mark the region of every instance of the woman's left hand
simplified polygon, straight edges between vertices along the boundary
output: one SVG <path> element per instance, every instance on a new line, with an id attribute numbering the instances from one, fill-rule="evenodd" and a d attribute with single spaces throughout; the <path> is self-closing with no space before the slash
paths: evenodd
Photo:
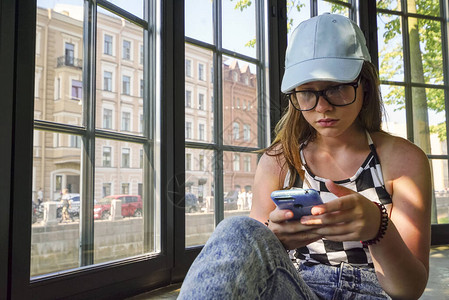
<path id="1" fill-rule="evenodd" d="M 327 239 L 333 241 L 363 241 L 375 238 L 378 232 L 380 224 L 380 212 L 377 205 L 360 194 L 342 186 L 337 185 L 332 180 L 327 180 L 325 184 L 329 191 L 338 197 L 338 198 L 321 205 L 314 206 L 312 209 L 312 215 L 301 217 L 301 223 L 305 225 L 326 225 L 323 227 L 312 229 L 312 231 L 323 236 Z"/>

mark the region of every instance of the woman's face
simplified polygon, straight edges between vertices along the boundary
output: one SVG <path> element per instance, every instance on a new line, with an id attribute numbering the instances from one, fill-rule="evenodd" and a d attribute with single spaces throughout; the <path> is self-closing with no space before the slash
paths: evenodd
<path id="1" fill-rule="evenodd" d="M 316 130 L 318 135 L 333 137 L 339 136 L 344 133 L 349 129 L 356 128 L 356 119 L 362 107 L 363 101 L 363 87 L 360 83 L 356 91 L 356 98 L 355 102 L 346 106 L 334 106 L 321 96 L 319 97 L 318 102 L 315 108 L 309 111 L 302 111 L 303 116 L 308 123 Z M 333 86 L 339 85 L 340 83 L 325 81 L 316 81 L 314 82 L 307 83 L 296 88 L 296 91 L 306 90 L 311 91 L 321 91 Z"/>

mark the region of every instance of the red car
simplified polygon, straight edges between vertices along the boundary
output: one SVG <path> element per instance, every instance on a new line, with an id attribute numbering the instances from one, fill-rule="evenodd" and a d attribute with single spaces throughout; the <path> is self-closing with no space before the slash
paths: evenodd
<path id="1" fill-rule="evenodd" d="M 94 219 L 109 219 L 111 207 L 112 200 L 121 200 L 121 213 L 123 217 L 132 217 L 130 216 L 138 217 L 142 217 L 142 201 L 141 196 L 137 195 L 111 195 L 103 198 L 95 203 L 94 210 Z"/>

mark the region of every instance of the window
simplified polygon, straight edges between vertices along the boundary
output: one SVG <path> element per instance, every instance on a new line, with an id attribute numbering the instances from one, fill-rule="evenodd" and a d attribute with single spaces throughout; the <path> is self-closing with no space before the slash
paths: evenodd
<path id="1" fill-rule="evenodd" d="M 187 171 L 191 170 L 192 168 L 191 164 L 192 158 L 192 154 L 188 153 L 186 153 L 185 158 L 186 167 L 185 167 Z"/>
<path id="2" fill-rule="evenodd" d="M 188 108 L 192 107 L 192 102 L 191 97 L 192 99 L 192 92 L 187 90 L 185 92 L 185 107 L 190 107 Z"/>
<path id="3" fill-rule="evenodd" d="M 129 168 L 130 166 L 130 149 L 128 148 L 122 148 L 122 160 L 121 167 L 124 168 Z"/>
<path id="4" fill-rule="evenodd" d="M 199 140 L 204 141 L 205 139 L 205 125 L 203 124 L 199 124 Z"/>
<path id="5" fill-rule="evenodd" d="M 122 112 L 122 125 L 121 127 L 122 131 L 131 131 L 131 113 L 129 112 Z"/>
<path id="6" fill-rule="evenodd" d="M 204 155 L 200 154 L 199 157 L 199 169 L 200 171 L 204 171 L 205 169 L 205 163 L 204 159 L 205 161 Z"/>
<path id="7" fill-rule="evenodd" d="M 215 97 L 211 96 L 210 101 L 211 105 L 210 108 L 211 112 L 214 112 L 214 104 L 215 106 L 214 102 L 214 98 Z"/>
<path id="8" fill-rule="evenodd" d="M 121 188 L 121 194 L 128 195 L 126 194 L 130 194 L 130 184 L 128 183 L 122 183 Z"/>
<path id="9" fill-rule="evenodd" d="M 74 66 L 74 62 L 75 58 L 74 53 L 75 45 L 71 43 L 67 43 L 66 41 L 65 46 L 65 65 L 68 66 Z"/>
<path id="10" fill-rule="evenodd" d="M 81 146 L 81 137 L 79 136 L 74 135 L 70 135 L 70 147 L 73 148 L 80 148 Z"/>
<path id="11" fill-rule="evenodd" d="M 129 95 L 130 95 L 130 87 L 131 77 L 124 75 L 122 77 L 122 94 Z"/>
<path id="12" fill-rule="evenodd" d="M 192 61 L 188 59 L 185 59 L 185 73 L 187 77 L 192 77 Z"/>
<path id="13" fill-rule="evenodd" d="M 142 64 L 143 64 L 144 58 L 144 49 L 143 45 L 140 45 L 139 49 L 140 47 L 139 55 L 140 53 L 139 58 L 140 56 L 139 63 Z"/>
<path id="14" fill-rule="evenodd" d="M 232 129 L 233 139 L 236 140 L 240 139 L 240 127 L 239 123 L 235 122 L 234 121 Z"/>
<path id="15" fill-rule="evenodd" d="M 144 154 L 144 153 L 143 149 L 140 149 L 139 162 L 139 167 L 142 168 L 143 168 Z"/>
<path id="16" fill-rule="evenodd" d="M 185 136 L 187 139 L 191 139 L 192 137 L 192 123 L 190 122 L 186 122 L 185 125 Z"/>
<path id="17" fill-rule="evenodd" d="M 143 133 L 144 125 L 144 120 L 143 115 L 141 112 L 139 115 L 139 133 Z"/>
<path id="18" fill-rule="evenodd" d="M 205 95 L 201 93 L 197 96 L 199 97 L 198 100 L 198 109 L 201 110 L 205 110 L 204 96 Z"/>
<path id="19" fill-rule="evenodd" d="M 245 156 L 244 159 L 244 171 L 247 172 L 251 172 L 251 157 L 249 156 Z"/>
<path id="20" fill-rule="evenodd" d="M 104 54 L 111 55 L 112 57 L 113 53 L 112 51 L 113 49 L 113 37 L 111 35 L 105 34 L 104 37 Z"/>
<path id="21" fill-rule="evenodd" d="M 144 80 L 142 79 L 140 79 L 140 92 L 139 94 L 141 98 L 143 98 L 144 90 Z"/>
<path id="22" fill-rule="evenodd" d="M 104 148 L 103 146 L 103 158 L 102 162 L 103 167 L 111 167 L 111 147 L 109 147 L 105 146 Z"/>
<path id="23" fill-rule="evenodd" d="M 77 80 L 72 80 L 72 94 L 71 92 L 72 99 L 78 100 L 82 99 L 82 82 Z"/>
<path id="24" fill-rule="evenodd" d="M 111 183 L 103 183 L 102 192 L 102 196 L 105 197 L 111 195 Z"/>
<path id="25" fill-rule="evenodd" d="M 250 141 L 250 125 L 246 124 L 244 124 L 243 129 L 243 137 L 244 141 Z"/>
<path id="26" fill-rule="evenodd" d="M 204 81 L 205 79 L 204 68 L 204 64 L 199 63 L 198 66 L 198 79 Z"/>
<path id="27" fill-rule="evenodd" d="M 102 88 L 106 91 L 112 91 L 112 72 L 104 71 L 104 88 Z"/>
<path id="28" fill-rule="evenodd" d="M 233 159 L 233 167 L 234 171 L 240 171 L 240 155 L 238 154 L 234 154 Z"/>
<path id="29" fill-rule="evenodd" d="M 123 40 L 123 50 L 122 58 L 125 60 L 131 60 L 131 42 L 126 40 Z"/>
<path id="30" fill-rule="evenodd" d="M 110 109 L 103 108 L 103 128 L 106 129 L 112 129 L 112 119 L 113 111 Z"/>

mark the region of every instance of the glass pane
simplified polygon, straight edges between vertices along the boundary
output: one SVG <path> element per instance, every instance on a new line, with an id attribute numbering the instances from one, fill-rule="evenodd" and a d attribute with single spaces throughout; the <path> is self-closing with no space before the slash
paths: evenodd
<path id="1" fill-rule="evenodd" d="M 224 144 L 237 146 L 254 147 L 258 147 L 258 116 L 259 112 L 258 101 L 258 92 L 256 70 L 256 66 L 247 62 L 228 57 L 223 57 L 223 133 L 222 135 Z"/>
<path id="2" fill-rule="evenodd" d="M 127 0 L 107 0 L 110 2 L 131 13 L 142 19 L 143 19 L 143 0 L 135 0 L 131 1 Z"/>
<path id="3" fill-rule="evenodd" d="M 287 26 L 288 36 L 287 38 L 289 39 L 292 32 L 301 22 L 310 18 L 310 1 L 305 1 L 307 2 L 302 1 L 298 3 L 299 2 L 291 1 L 287 1 Z"/>
<path id="4" fill-rule="evenodd" d="M 213 130 L 214 126 L 214 94 L 213 71 L 213 52 L 206 49 L 191 45 L 186 43 L 185 46 L 185 111 L 185 137 L 187 141 L 214 142 Z"/>
<path id="5" fill-rule="evenodd" d="M 97 139 L 96 143 L 94 211 L 93 213 L 95 222 L 94 231 L 94 261 L 97 263 L 129 257 L 144 253 L 143 204 L 143 168 L 142 145 L 132 143 L 101 139 Z"/>
<path id="6" fill-rule="evenodd" d="M 409 31 L 410 49 L 411 71 L 411 76 L 412 82 L 418 83 L 437 84 L 443 84 L 444 80 L 443 75 L 443 70 L 444 70 L 442 58 L 443 57 L 442 50 L 441 27 L 441 22 L 423 19 L 409 18 Z"/>
<path id="7" fill-rule="evenodd" d="M 139 135 L 143 135 L 144 124 L 143 111 L 144 80 L 143 75 L 143 29 L 131 23 L 111 14 L 106 15 L 99 11 L 97 15 L 98 24 L 97 37 L 97 41 L 98 49 L 97 54 L 96 119 L 96 127 L 100 129 L 132 134 Z"/>
<path id="8" fill-rule="evenodd" d="M 65 134 L 34 130 L 33 157 L 33 197 L 30 202 L 32 206 L 32 227 L 30 276 L 35 276 L 79 267 L 79 214 L 81 200 L 80 196 L 81 172 L 80 168 L 81 154 L 81 137 Z"/>
<path id="9" fill-rule="evenodd" d="M 224 152 L 223 156 L 224 162 L 223 160 L 224 194 L 224 203 L 225 217 L 236 215 L 248 215 L 252 204 L 252 189 L 254 182 L 254 177 L 258 159 L 257 154 L 244 152 Z"/>
<path id="10" fill-rule="evenodd" d="M 222 43 L 223 48 L 249 56 L 256 57 L 256 45 L 257 41 L 256 36 L 256 4 L 245 4 L 240 1 L 222 0 L 222 7 L 223 39 Z"/>
<path id="11" fill-rule="evenodd" d="M 432 159 L 431 164 L 433 174 L 434 192 L 434 196 L 432 200 L 433 209 L 432 214 L 432 223 L 445 224 L 449 223 L 449 193 L 448 170 L 448 165 L 447 160 Z"/>
<path id="12" fill-rule="evenodd" d="M 318 1 L 318 15 L 328 12 L 331 13 L 340 14 L 349 17 L 349 8 L 345 6 L 333 3 L 330 3 L 326 1 L 322 0 Z"/>
<path id="13" fill-rule="evenodd" d="M 207 0 L 185 0 L 185 35 L 192 38 L 211 44 L 213 43 L 213 30 L 212 7 L 213 1 Z"/>
<path id="14" fill-rule="evenodd" d="M 35 119 L 80 126 L 83 124 L 83 84 L 82 80 L 83 66 L 83 1 L 73 1 L 69 4 L 64 4 L 57 1 L 50 5 L 48 1 L 37 0 L 36 52 L 35 69 L 35 94 L 34 113 Z"/>
<path id="15" fill-rule="evenodd" d="M 438 0 L 415 0 L 414 3 L 415 3 L 415 7 L 414 7 L 409 4 L 407 9 L 409 13 L 416 13 L 424 15 L 439 16 L 440 16 L 440 8 L 445 6 L 440 5 L 441 2 Z"/>
<path id="16" fill-rule="evenodd" d="M 404 87 L 400 86 L 381 85 L 381 93 L 383 97 L 384 104 L 385 110 L 385 115 L 383 120 L 382 129 L 394 135 L 402 137 L 407 138 L 406 112 L 405 109 L 405 92 Z"/>
<path id="17" fill-rule="evenodd" d="M 399 2 L 396 0 L 377 0 L 377 8 L 393 10 L 401 10 L 400 6 L 400 0 Z"/>
<path id="18" fill-rule="evenodd" d="M 428 89 L 416 87 L 412 89 L 413 93 L 412 97 L 413 109 L 414 142 L 419 146 L 428 154 L 447 154 L 446 143 L 446 124 L 444 98 L 444 91 L 439 89 Z"/>
<path id="19" fill-rule="evenodd" d="M 400 17 L 394 15 L 382 14 L 378 14 L 377 20 L 378 32 L 379 53 L 380 69 L 379 73 L 381 80 L 396 81 L 404 81 L 403 49 L 401 24 L 400 21 Z"/>
<path id="20" fill-rule="evenodd" d="M 215 227 L 214 214 L 215 209 L 214 190 L 215 185 L 214 176 L 214 156 L 213 151 L 201 149 L 195 149 L 187 148 L 185 152 L 186 167 L 185 198 L 186 220 L 186 246 L 191 246 L 204 244 L 210 236 Z"/>

